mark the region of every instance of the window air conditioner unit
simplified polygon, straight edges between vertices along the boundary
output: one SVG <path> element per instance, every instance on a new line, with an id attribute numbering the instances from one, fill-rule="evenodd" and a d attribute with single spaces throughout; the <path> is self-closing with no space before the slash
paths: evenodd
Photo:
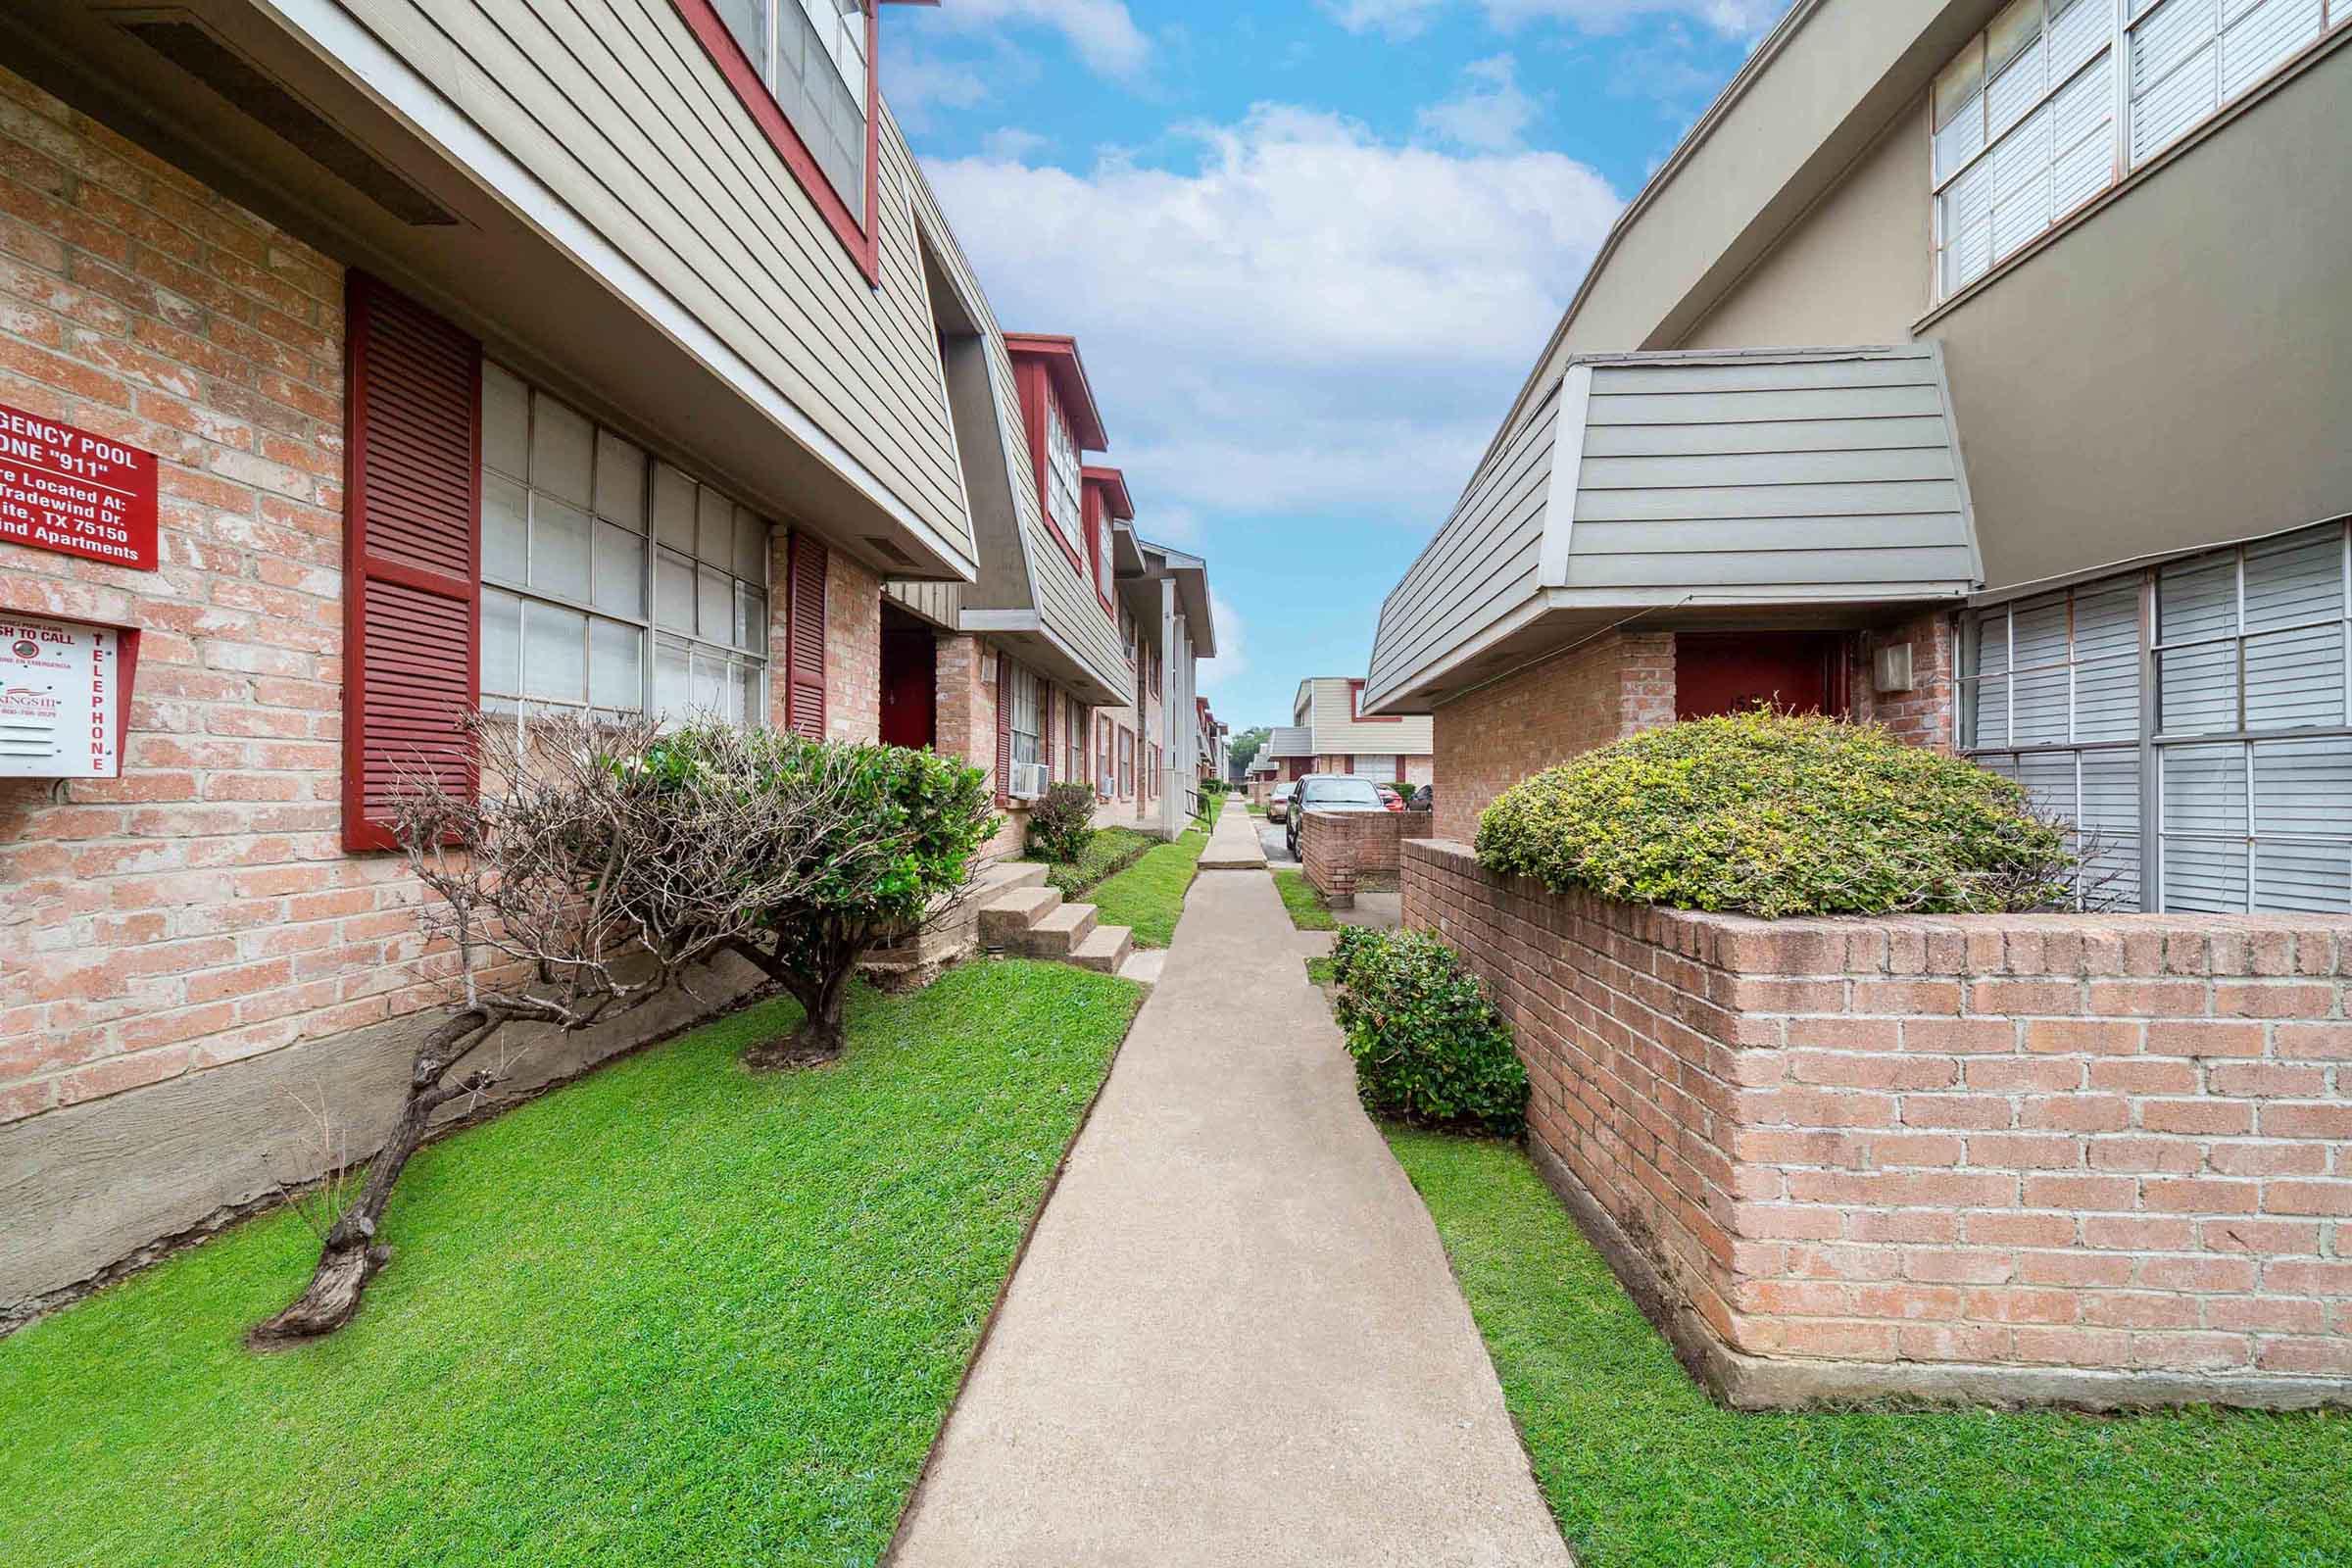
<path id="1" fill-rule="evenodd" d="M 1015 798 L 1034 800 L 1045 796 L 1049 787 L 1048 768 L 1042 763 L 1014 763 L 1011 770 L 1011 785 L 1008 793 Z"/>

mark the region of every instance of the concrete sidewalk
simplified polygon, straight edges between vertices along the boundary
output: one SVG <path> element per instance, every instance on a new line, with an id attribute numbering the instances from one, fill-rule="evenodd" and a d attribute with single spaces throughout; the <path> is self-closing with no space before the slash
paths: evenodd
<path id="1" fill-rule="evenodd" d="M 1355 1100 L 1350 1063 L 1302 958 L 1326 946 L 1292 928 L 1265 874 L 1208 871 L 1196 880 L 1163 972 L 1077 1146 L 941 1442 L 894 1561 L 903 1568 L 1250 1564 L 1567 1565 L 1571 1561 L 1530 1476 L 1492 1369 L 1425 1210 Z"/>
<path id="2" fill-rule="evenodd" d="M 1264 868 L 1267 863 L 1266 854 L 1259 843 L 1255 822 L 1240 800 L 1230 798 L 1213 826 L 1209 842 L 1198 863 L 1200 870 L 1240 870 Z"/>

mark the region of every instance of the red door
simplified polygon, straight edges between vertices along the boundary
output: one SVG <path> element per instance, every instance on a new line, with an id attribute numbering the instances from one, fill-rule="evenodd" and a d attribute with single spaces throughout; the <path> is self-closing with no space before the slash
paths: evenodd
<path id="1" fill-rule="evenodd" d="M 930 747 L 934 742 L 936 699 L 936 644 L 930 629 L 918 626 L 906 628 L 886 627 L 881 634 L 882 692 L 880 737 L 885 744 L 920 749 Z"/>
<path id="2" fill-rule="evenodd" d="M 1842 716 L 1847 707 L 1843 637 L 1834 633 L 1678 633 L 1676 639 L 1677 718 L 1686 719 L 1740 711 L 1765 704 L 1789 711 L 1816 711 Z"/>

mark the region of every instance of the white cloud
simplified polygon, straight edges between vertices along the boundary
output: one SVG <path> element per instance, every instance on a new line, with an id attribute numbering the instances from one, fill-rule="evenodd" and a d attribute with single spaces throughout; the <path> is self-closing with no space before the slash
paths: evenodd
<path id="1" fill-rule="evenodd" d="M 938 24 L 970 30 L 997 29 L 1006 23 L 1029 23 L 1058 30 L 1091 69 L 1114 76 L 1131 76 L 1142 71 L 1151 53 L 1151 42 L 1137 25 L 1123 0 L 956 0 L 940 9 Z"/>
<path id="2" fill-rule="evenodd" d="M 1213 697 L 1218 691 L 1226 689 L 1248 673 L 1250 665 L 1247 652 L 1245 623 L 1228 600 L 1212 590 L 1210 596 L 1211 616 L 1216 638 L 1217 656 L 1202 664 L 1200 679 L 1203 694 Z"/>
<path id="3" fill-rule="evenodd" d="M 881 77 L 886 98 L 903 125 L 918 132 L 929 127 L 932 109 L 968 109 L 987 101 L 991 93 L 987 77 L 972 64 L 941 60 L 893 46 L 884 56 Z"/>
<path id="4" fill-rule="evenodd" d="M 1599 173 L 1562 155 L 1531 151 L 1469 153 L 1383 142 L 1357 122 L 1297 108 L 1261 105 L 1238 124 L 1190 127 L 1200 166 L 1188 173 L 1108 158 L 1084 174 L 987 156 L 930 164 L 933 180 L 1006 326 L 1077 333 L 1107 415 L 1116 462 L 1135 485 L 1144 532 L 1165 507 L 1267 513 L 1341 506 L 1424 525 L 1450 501 L 1622 204 Z"/>
<path id="5" fill-rule="evenodd" d="M 1319 0 L 1320 6 L 1345 27 L 1353 32 L 1376 31 L 1400 39 L 1415 36 L 1426 27 L 1434 13 L 1446 4 L 1448 0 Z"/>
<path id="6" fill-rule="evenodd" d="M 1751 37 L 1768 27 L 1787 8 L 1789 0 L 1480 0 L 1489 23 L 1503 30 L 1537 20 L 1560 21 L 1593 31 L 1612 31 L 1639 15 L 1673 15 L 1693 18 L 1732 37 Z M 1396 38 L 1408 38 L 1422 31 L 1451 0 L 1320 0 L 1323 9 L 1352 32 L 1378 31 Z"/>
<path id="7" fill-rule="evenodd" d="M 1484 151 L 1501 152 L 1521 147 L 1527 129 L 1540 112 L 1540 104 L 1518 85 L 1515 60 L 1507 53 L 1473 62 L 1464 70 L 1465 85 L 1452 97 L 1420 110 L 1417 121 L 1424 131 L 1456 145 Z"/>
<path id="8" fill-rule="evenodd" d="M 981 139 L 982 155 L 990 159 L 1011 162 L 1020 162 L 1050 146 L 1050 137 L 1016 126 L 1002 126 L 987 132 Z"/>

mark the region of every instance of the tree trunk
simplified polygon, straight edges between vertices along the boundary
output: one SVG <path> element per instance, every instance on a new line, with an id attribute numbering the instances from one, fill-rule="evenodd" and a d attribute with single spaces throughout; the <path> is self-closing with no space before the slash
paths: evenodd
<path id="1" fill-rule="evenodd" d="M 442 1078 L 497 1027 L 498 1020 L 478 1011 L 468 1011 L 447 1021 L 428 1038 L 413 1062 L 411 1084 L 400 1115 L 372 1161 L 361 1196 L 338 1216 L 326 1236 L 312 1279 L 299 1298 L 249 1333 L 248 1344 L 255 1348 L 275 1348 L 319 1338 L 345 1325 L 357 1314 L 367 1283 L 389 1261 L 390 1250 L 375 1243 L 375 1233 L 401 1172 L 429 1130 L 433 1114 L 452 1100 L 489 1088 L 494 1081 L 487 1073 L 475 1072 L 455 1086 L 443 1083 Z"/>
<path id="2" fill-rule="evenodd" d="M 744 1063 L 754 1070 L 789 1070 L 826 1065 L 838 1059 L 845 1049 L 844 1003 L 861 946 L 852 941 L 827 941 L 820 945 L 816 962 L 820 971 L 812 975 L 775 955 L 752 950 L 745 954 L 803 1006 L 804 1022 L 790 1037 L 758 1045 L 744 1053 Z"/>

